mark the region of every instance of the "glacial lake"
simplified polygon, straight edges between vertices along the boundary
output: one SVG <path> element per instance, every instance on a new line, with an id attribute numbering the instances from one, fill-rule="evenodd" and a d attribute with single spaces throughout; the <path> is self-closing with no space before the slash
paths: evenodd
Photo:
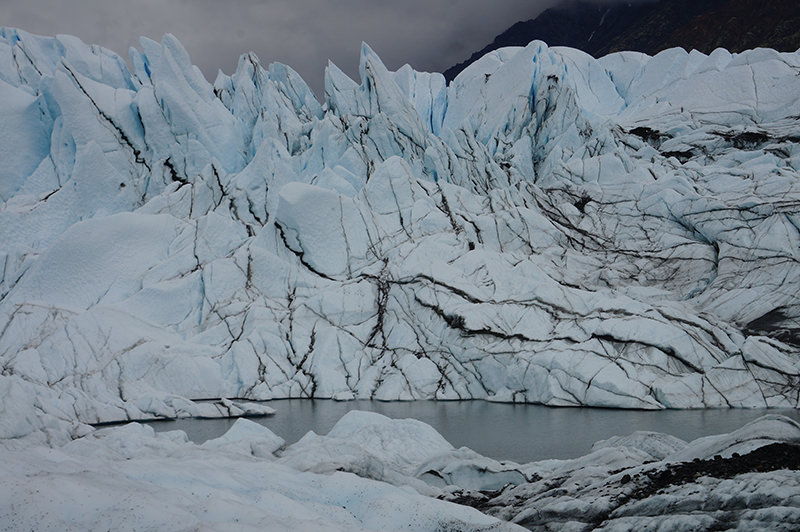
<path id="1" fill-rule="evenodd" d="M 510 460 L 521 463 L 552 458 L 573 458 L 587 454 L 594 442 L 617 435 L 626 435 L 636 431 L 653 431 L 667 433 L 688 441 L 704 436 L 730 432 L 759 417 L 769 414 L 781 414 L 800 422 L 800 409 L 719 409 L 647 411 L 592 408 L 553 407 L 473 401 L 439 401 L 383 402 L 363 400 L 343 402 L 328 400 L 288 399 L 271 401 L 264 403 L 276 409 L 276 415 L 249 418 L 265 426 L 291 444 L 311 430 L 319 434 L 326 434 L 341 417 L 350 410 L 364 410 L 377 412 L 392 418 L 415 418 L 432 426 L 456 447 L 466 446 L 481 454 L 500 460 Z M 185 419 L 149 422 L 156 431 L 183 430 L 195 444 L 220 436 L 237 420 L 228 419 Z"/>

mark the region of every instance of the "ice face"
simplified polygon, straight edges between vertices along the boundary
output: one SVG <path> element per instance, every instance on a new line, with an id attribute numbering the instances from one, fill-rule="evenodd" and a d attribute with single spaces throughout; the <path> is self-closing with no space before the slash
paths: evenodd
<path id="1" fill-rule="evenodd" d="M 199 398 L 359 397 L 390 400 L 477 398 L 550 404 L 643 408 L 798 406 L 798 248 L 800 55 L 757 50 L 736 54 L 665 51 L 654 57 L 624 52 L 596 60 L 580 52 L 539 43 L 491 52 L 446 86 L 440 74 L 387 69 L 369 46 L 362 47 L 359 83 L 329 65 L 322 104 L 293 69 L 276 63 L 264 69 L 253 54 L 243 55 L 235 72 L 207 83 L 174 36 L 131 51 L 132 73 L 115 54 L 69 37 L 45 38 L 6 28 L 0 32 L 0 126 L 4 163 L 0 173 L 0 395 L 4 396 L 0 437 L 56 442 L 86 432 L 84 423 L 178 415 L 224 415 L 228 406 L 192 402 Z"/>

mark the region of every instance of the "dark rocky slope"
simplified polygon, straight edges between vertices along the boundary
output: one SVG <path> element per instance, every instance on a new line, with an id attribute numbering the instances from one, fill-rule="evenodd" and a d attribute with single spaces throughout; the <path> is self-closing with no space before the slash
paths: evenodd
<path id="1" fill-rule="evenodd" d="M 533 40 L 542 40 L 553 46 L 567 46 L 580 49 L 596 57 L 623 50 L 639 51 L 652 55 L 671 47 L 682 47 L 688 50 L 695 49 L 708 53 L 719 47 L 735 52 L 760 47 L 772 48 L 782 51 L 794 51 L 800 48 L 800 10 L 795 0 L 780 0 L 769 2 L 754 0 L 661 0 L 657 2 L 632 4 L 628 2 L 605 5 L 579 1 L 565 3 L 560 6 L 546 10 L 534 19 L 518 22 L 495 38 L 493 42 L 474 54 L 467 60 L 443 72 L 449 81 L 470 64 L 491 51 L 508 46 L 524 46 Z"/>

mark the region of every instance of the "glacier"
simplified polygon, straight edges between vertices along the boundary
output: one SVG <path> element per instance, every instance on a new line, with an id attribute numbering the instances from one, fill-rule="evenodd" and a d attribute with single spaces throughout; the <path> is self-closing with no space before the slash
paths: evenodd
<path id="1" fill-rule="evenodd" d="M 181 432 L 156 433 L 144 423 L 99 429 L 91 424 L 170 417 L 233 417 L 274 413 L 262 400 L 291 397 L 388 400 L 463 399 L 630 408 L 799 407 L 800 397 L 798 254 L 800 250 L 800 53 L 667 50 L 653 57 L 624 51 L 596 60 L 578 51 L 539 43 L 491 52 L 447 85 L 440 74 L 387 69 L 368 45 L 361 48 L 359 83 L 329 64 L 321 103 L 293 69 L 244 54 L 235 73 L 207 82 L 175 37 L 142 41 L 129 60 L 70 36 L 42 37 L 8 27 L 0 30 L 0 435 L 0 523 L 15 529 L 381 530 L 721 530 L 788 529 L 800 519 L 797 453 L 800 424 L 769 414 L 731 433 L 686 442 L 665 434 L 637 432 L 597 443 L 584 458 L 515 464 L 454 447 L 425 423 L 353 411 L 324 436 L 311 432 L 293 444 L 243 418 L 221 437 L 196 446 Z"/>
<path id="2" fill-rule="evenodd" d="M 182 416 L 221 416 L 269 412 L 256 401 L 292 397 L 394 400 L 463 399 L 629 408 L 794 407 L 800 403 L 800 298 L 800 54 L 758 49 L 740 53 L 667 50 L 653 57 L 624 51 L 596 60 L 577 50 L 533 44 L 491 52 L 447 85 L 441 75 L 404 67 L 391 73 L 366 44 L 361 49 L 359 83 L 329 64 L 322 103 L 293 69 L 277 63 L 264 68 L 253 54 L 242 55 L 235 73 L 207 82 L 176 38 L 146 39 L 130 53 L 131 69 L 117 54 L 69 36 L 41 37 L 7 27 L 0 32 L 0 133 L 3 150 L 0 186 L 0 436 L 9 448 L 38 442 L 59 445 L 91 432 L 94 423 Z"/>

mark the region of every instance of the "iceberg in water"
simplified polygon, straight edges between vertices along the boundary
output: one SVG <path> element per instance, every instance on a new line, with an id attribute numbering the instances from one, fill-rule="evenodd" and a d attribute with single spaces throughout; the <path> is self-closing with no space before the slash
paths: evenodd
<path id="1" fill-rule="evenodd" d="M 580 51 L 537 43 L 494 51 L 464 70 L 448 87 L 440 74 L 388 69 L 365 44 L 361 52 L 359 82 L 328 66 L 322 103 L 291 68 L 276 63 L 264 68 L 253 54 L 243 55 L 235 72 L 207 83 L 176 38 L 146 39 L 131 54 L 132 71 L 116 54 L 67 36 L 49 38 L 7 28 L 0 31 L 0 364 L 0 438 L 60 442 L 88 432 L 87 423 L 169 416 L 213 416 L 258 409 L 245 401 L 290 397 L 406 399 L 468 399 L 633 408 L 798 407 L 800 286 L 800 75 L 800 54 L 760 49 L 737 54 L 667 50 L 653 57 L 624 51 L 596 60 Z M 217 404 L 194 402 L 206 398 L 237 399 Z"/>

